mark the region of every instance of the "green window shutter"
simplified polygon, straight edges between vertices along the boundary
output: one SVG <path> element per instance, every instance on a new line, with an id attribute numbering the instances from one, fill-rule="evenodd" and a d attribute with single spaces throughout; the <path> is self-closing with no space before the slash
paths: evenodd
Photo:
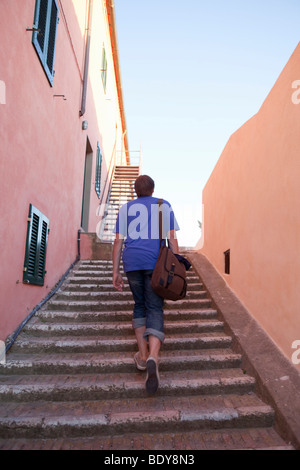
<path id="1" fill-rule="evenodd" d="M 102 160 L 102 156 L 99 143 L 98 141 L 97 146 L 96 166 L 95 185 L 95 190 L 98 196 L 98 198 L 100 198 L 101 188 L 101 178 Z"/>
<path id="2" fill-rule="evenodd" d="M 58 8 L 56 2 L 52 0 L 51 5 L 51 11 L 49 21 L 49 32 L 48 41 L 47 60 L 47 64 L 52 75 L 53 77 L 54 71 L 54 64 L 55 52 L 56 38 L 58 19 Z"/>
<path id="3" fill-rule="evenodd" d="M 36 285 L 44 285 L 46 252 L 49 228 L 49 220 L 37 209 L 30 203 L 28 222 L 26 247 L 24 264 L 23 275 L 23 282 Z"/>
<path id="4" fill-rule="evenodd" d="M 59 12 L 56 0 L 36 0 L 34 19 L 34 27 L 40 31 L 33 31 L 32 42 L 49 81 L 51 85 L 53 84 L 55 51 L 58 19 L 58 12 Z"/>

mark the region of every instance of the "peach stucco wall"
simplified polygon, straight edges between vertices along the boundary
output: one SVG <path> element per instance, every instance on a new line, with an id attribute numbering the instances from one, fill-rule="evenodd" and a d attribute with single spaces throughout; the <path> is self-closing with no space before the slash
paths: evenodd
<path id="1" fill-rule="evenodd" d="M 300 135 L 300 106 L 297 102 L 300 94 L 293 86 L 300 77 L 300 44 L 299 44 L 275 84 L 258 113 L 231 136 L 216 166 L 203 191 L 204 219 L 204 226 L 201 252 L 206 255 L 247 308 L 287 357 L 292 360 L 292 343 L 300 338 Z M 230 248 L 230 275 L 224 274 L 224 252 Z"/>
<path id="2" fill-rule="evenodd" d="M 81 101 L 87 19 L 88 0 L 58 0 L 60 22 L 58 26 L 55 61 L 55 75 L 52 88 L 49 83 L 31 41 L 32 33 L 25 30 L 33 24 L 35 0 L 0 2 L 1 51 L 0 56 L 0 81 L 5 84 L 5 100 L 1 99 L 0 109 L 1 113 L 0 140 L 1 144 L 0 167 L 1 213 L 0 237 L 1 241 L 0 286 L 0 340 L 5 340 L 55 285 L 77 256 L 77 233 L 80 228 L 86 144 L 88 137 L 93 153 L 90 204 L 90 214 L 89 231 L 94 231 L 99 220 L 95 213 L 100 202 L 94 188 L 97 144 L 99 141 L 103 157 L 101 186 L 102 190 L 114 147 L 121 148 L 122 127 L 118 104 L 108 26 L 103 1 L 94 2 L 89 76 L 86 112 L 83 118 L 79 116 Z M 22 284 L 27 227 L 28 210 L 30 202 L 50 219 L 50 231 L 47 250 L 45 283 L 44 287 Z M 108 59 L 108 86 L 105 94 L 101 80 L 102 44 L 105 43 Z M 88 120 L 88 130 L 82 130 L 82 120 Z M 54 94 L 65 95 L 66 99 L 54 98 Z"/>

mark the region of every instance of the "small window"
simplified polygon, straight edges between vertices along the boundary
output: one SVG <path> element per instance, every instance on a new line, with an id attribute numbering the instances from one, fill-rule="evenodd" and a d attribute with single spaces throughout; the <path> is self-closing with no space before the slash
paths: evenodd
<path id="1" fill-rule="evenodd" d="M 224 252 L 224 270 L 225 274 L 230 274 L 230 250 L 228 250 Z"/>
<path id="2" fill-rule="evenodd" d="M 103 45 L 102 56 L 102 60 L 101 73 L 104 90 L 106 92 L 107 74 L 107 61 L 105 48 Z"/>
<path id="3" fill-rule="evenodd" d="M 101 176 L 102 160 L 102 156 L 99 144 L 99 141 L 97 144 L 96 169 L 95 182 L 95 189 L 98 196 L 98 198 L 100 198 L 101 188 Z"/>
<path id="4" fill-rule="evenodd" d="M 33 27 L 37 30 L 33 32 L 32 41 L 51 86 L 53 85 L 55 52 L 58 17 L 58 8 L 56 0 L 36 0 L 34 19 L 34 23 Z"/>
<path id="5" fill-rule="evenodd" d="M 49 220 L 40 211 L 30 204 L 28 222 L 26 247 L 23 274 L 23 282 L 25 283 L 43 286 L 44 285 L 46 254 L 46 252 L 49 228 Z"/>

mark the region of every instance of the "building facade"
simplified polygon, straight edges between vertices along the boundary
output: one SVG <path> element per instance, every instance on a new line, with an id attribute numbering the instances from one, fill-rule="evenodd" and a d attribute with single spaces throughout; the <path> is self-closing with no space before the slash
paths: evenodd
<path id="1" fill-rule="evenodd" d="M 0 340 L 5 341 L 38 304 L 47 296 L 78 256 L 78 232 L 95 232 L 99 220 L 98 209 L 107 199 L 109 177 L 117 155 L 126 165 L 128 148 L 127 134 L 123 102 L 113 2 L 112 0 L 11 0 L 0 4 L 1 47 L 0 51 L 1 171 L 1 278 Z"/>
<path id="2" fill-rule="evenodd" d="M 248 121 L 231 136 L 203 191 L 203 231 L 202 238 L 197 248 L 209 259 L 245 306 L 285 355 L 296 367 L 300 368 L 300 223 L 299 203 L 300 199 L 300 145 L 299 134 L 300 112 L 300 44 L 299 44 L 257 114 Z"/>

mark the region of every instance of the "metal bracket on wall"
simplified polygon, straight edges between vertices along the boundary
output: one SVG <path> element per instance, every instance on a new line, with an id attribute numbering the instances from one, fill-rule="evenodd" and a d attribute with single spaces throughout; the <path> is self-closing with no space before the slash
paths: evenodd
<path id="1" fill-rule="evenodd" d="M 26 30 L 26 31 L 37 32 L 39 36 L 40 35 L 43 35 L 43 32 L 42 34 L 40 29 L 33 26 L 32 28 L 27 27 Z"/>
<path id="2" fill-rule="evenodd" d="M 65 95 L 60 94 L 62 95 L 56 94 L 52 96 L 55 97 L 61 97 L 64 99 L 62 100 L 67 100 L 67 98 L 65 96 Z"/>

